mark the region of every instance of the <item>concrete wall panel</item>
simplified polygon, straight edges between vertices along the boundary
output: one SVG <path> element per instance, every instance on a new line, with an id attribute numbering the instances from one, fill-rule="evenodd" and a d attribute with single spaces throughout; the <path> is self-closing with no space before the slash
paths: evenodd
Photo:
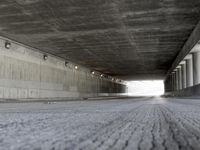
<path id="1" fill-rule="evenodd" d="M 166 96 L 170 96 L 183 97 L 195 97 L 199 99 L 200 95 L 200 84 L 196 85 L 195 85 L 191 87 L 186 88 L 182 90 L 173 92 L 169 92 L 165 93 Z"/>
<path id="2" fill-rule="evenodd" d="M 48 60 L 43 60 L 43 56 L 44 54 L 21 45 L 16 43 L 12 43 L 10 49 L 4 48 L 5 40 L 0 40 L 0 98 L 18 99 L 29 98 L 45 98 L 74 97 L 95 96 L 103 94 L 116 93 L 125 93 L 126 86 L 122 83 L 113 82 L 105 78 L 101 78 L 100 76 L 92 76 L 90 69 L 80 67 L 76 70 L 73 66 L 65 66 L 64 60 L 57 58 L 53 56 L 48 56 Z"/>

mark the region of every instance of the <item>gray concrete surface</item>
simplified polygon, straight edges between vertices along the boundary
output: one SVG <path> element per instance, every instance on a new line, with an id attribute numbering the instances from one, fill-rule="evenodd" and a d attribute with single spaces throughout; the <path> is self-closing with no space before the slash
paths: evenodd
<path id="1" fill-rule="evenodd" d="M 65 66 L 65 60 L 59 58 L 51 55 L 49 55 L 47 60 L 44 60 L 43 57 L 44 53 L 39 52 L 32 49 L 28 47 L 21 45 L 17 43 L 12 43 L 10 49 L 6 49 L 4 45 L 6 40 L 0 38 L 0 98 L 11 99 L 18 99 L 41 98 L 54 98 L 73 97 L 77 98 L 82 97 L 90 97 L 104 94 L 123 93 L 126 91 L 126 87 L 124 83 L 115 80 L 113 81 L 105 77 L 101 77 L 96 73 L 95 75 L 91 75 L 91 69 L 81 66 L 75 69 L 74 64 L 70 63 Z"/>
<path id="2" fill-rule="evenodd" d="M 136 98 L 134 99 L 120 99 L 87 101 L 65 102 L 46 104 L 48 103 L 22 103 L 0 104 L 0 149 L 3 150 L 59 150 L 73 150 L 77 149 L 81 150 L 124 150 L 179 150 L 177 149 L 188 150 L 193 149 L 200 150 L 200 100 L 182 99 L 145 98 Z"/>
<path id="3" fill-rule="evenodd" d="M 122 77 L 125 79 L 150 78 L 164 78 L 167 71 L 171 66 L 179 51 L 180 51 L 195 27 L 198 23 L 200 18 L 200 0 L 164 0 L 160 1 L 156 0 L 119 0 L 115 1 L 111 0 L 53 0 L 4 0 L 0 2 L 0 35 L 5 36 L 31 46 L 56 55 L 102 72 Z M 199 32 L 190 39 L 185 49 L 190 48 L 194 41 L 198 40 L 194 37 L 199 37 Z"/>
<path id="4" fill-rule="evenodd" d="M 190 87 L 180 90 L 177 90 L 173 92 L 174 91 L 170 92 L 165 92 L 165 95 L 168 96 L 184 97 L 195 97 L 193 98 L 197 97 L 200 98 L 200 84 L 198 85 L 197 85 Z"/>

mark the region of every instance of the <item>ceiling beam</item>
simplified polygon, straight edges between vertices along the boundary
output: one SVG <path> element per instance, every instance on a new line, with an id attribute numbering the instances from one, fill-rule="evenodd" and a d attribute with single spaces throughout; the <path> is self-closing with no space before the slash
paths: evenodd
<path id="1" fill-rule="evenodd" d="M 167 74 L 167 76 L 172 72 L 185 57 L 192 49 L 200 40 L 200 21 L 199 21 L 195 28 L 188 39 L 179 53 L 175 59 L 172 65 Z"/>

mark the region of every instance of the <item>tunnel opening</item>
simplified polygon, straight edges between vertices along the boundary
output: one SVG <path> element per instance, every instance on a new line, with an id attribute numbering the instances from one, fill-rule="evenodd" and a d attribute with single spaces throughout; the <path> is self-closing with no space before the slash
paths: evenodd
<path id="1" fill-rule="evenodd" d="M 129 81 L 127 84 L 128 89 L 127 91 L 129 96 L 160 96 L 164 94 L 164 85 L 163 80 L 140 80 L 136 81 Z"/>

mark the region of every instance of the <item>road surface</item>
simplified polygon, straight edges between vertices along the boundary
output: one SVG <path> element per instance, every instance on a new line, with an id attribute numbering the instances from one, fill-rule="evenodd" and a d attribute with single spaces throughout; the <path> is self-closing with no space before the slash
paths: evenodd
<path id="1" fill-rule="evenodd" d="M 60 102 L 48 104 L 49 103 L 0 103 L 0 150 L 138 150 L 191 150 L 200 150 L 200 100 L 184 99 L 145 98 L 139 98 L 135 99 L 117 99 L 88 101 Z"/>

